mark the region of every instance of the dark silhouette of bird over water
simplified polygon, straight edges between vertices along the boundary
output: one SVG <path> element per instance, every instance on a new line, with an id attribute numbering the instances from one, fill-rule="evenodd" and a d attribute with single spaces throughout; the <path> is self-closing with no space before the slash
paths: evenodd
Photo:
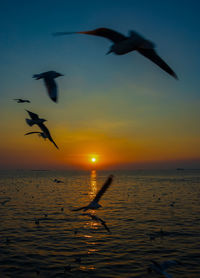
<path id="1" fill-rule="evenodd" d="M 162 262 L 164 263 L 159 263 L 153 260 L 151 260 L 152 263 L 148 269 L 148 271 L 149 273 L 153 271 L 158 274 L 162 275 L 167 278 L 172 278 L 172 275 L 166 272 L 166 268 L 167 269 L 172 266 L 176 265 L 179 263 L 176 261 L 171 260 L 167 261 Z"/>
<path id="2" fill-rule="evenodd" d="M 103 195 L 107 190 L 111 184 L 113 180 L 113 175 L 110 175 L 106 181 L 96 195 L 94 199 L 90 202 L 88 206 L 81 207 L 81 208 L 74 209 L 71 211 L 78 211 L 84 209 L 82 210 L 86 211 L 90 209 L 97 209 L 101 207 L 102 206 L 98 203 L 101 198 Z"/>
<path id="3" fill-rule="evenodd" d="M 38 117 L 38 115 L 30 111 L 26 110 L 28 113 L 31 119 L 26 119 L 27 124 L 30 126 L 35 125 L 35 124 L 39 126 L 39 127 L 42 131 L 42 136 L 49 139 L 49 141 L 51 141 L 57 149 L 59 149 L 55 142 L 54 141 L 48 129 L 44 124 L 44 122 L 47 120 Z"/>
<path id="4" fill-rule="evenodd" d="M 128 53 L 132 51 L 137 51 L 142 55 L 149 59 L 156 64 L 162 69 L 176 79 L 178 79 L 178 78 L 175 72 L 168 66 L 164 60 L 159 57 L 155 50 L 155 44 L 152 42 L 146 39 L 136 32 L 134 31 L 129 31 L 129 36 L 126 36 L 114 30 L 107 28 L 100 28 L 88 31 L 70 32 L 57 32 L 52 34 L 56 36 L 74 34 L 84 34 L 98 36 L 106 38 L 112 41 L 113 43 L 110 48 L 110 50 L 106 53 L 108 54 L 112 52 L 118 55 L 122 55 Z"/>
<path id="5" fill-rule="evenodd" d="M 58 92 L 57 85 L 54 79 L 58 77 L 63 76 L 63 74 L 58 73 L 54 71 L 47 71 L 49 72 L 45 72 L 38 74 L 34 74 L 33 77 L 34 78 L 37 80 L 40 79 L 44 79 L 45 86 L 46 86 L 49 97 L 55 102 L 57 102 L 58 96 Z"/>
<path id="6" fill-rule="evenodd" d="M 12 99 L 18 102 L 16 103 L 30 103 L 30 101 L 29 100 L 21 99 Z"/>

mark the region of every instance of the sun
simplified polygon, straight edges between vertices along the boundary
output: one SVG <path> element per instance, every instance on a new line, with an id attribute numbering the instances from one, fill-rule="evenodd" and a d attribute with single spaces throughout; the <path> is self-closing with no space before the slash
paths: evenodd
<path id="1" fill-rule="evenodd" d="M 96 158 L 94 157 L 92 157 L 91 160 L 94 164 L 96 162 Z"/>

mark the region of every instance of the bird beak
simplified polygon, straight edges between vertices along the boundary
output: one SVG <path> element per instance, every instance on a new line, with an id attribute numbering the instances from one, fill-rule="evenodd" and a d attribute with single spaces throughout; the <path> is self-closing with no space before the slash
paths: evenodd
<path id="1" fill-rule="evenodd" d="M 111 53 L 112 52 L 114 51 L 110 50 L 105 54 L 107 55 Z"/>

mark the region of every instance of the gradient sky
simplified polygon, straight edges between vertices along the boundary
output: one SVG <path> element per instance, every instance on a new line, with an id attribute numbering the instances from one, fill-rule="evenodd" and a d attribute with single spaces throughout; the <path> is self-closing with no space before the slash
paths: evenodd
<path id="1" fill-rule="evenodd" d="M 97 158 L 97 164 L 99 168 L 157 168 L 183 167 L 200 168 L 200 127 L 199 123 L 200 113 L 200 54 L 199 15 L 200 1 L 151 0 L 141 1 L 128 0 L 118 1 L 69 1 L 63 0 L 53 1 L 49 0 L 9 1 L 3 0 L 1 4 L 0 16 L 1 36 L 0 44 L 1 62 L 0 72 L 1 82 L 1 95 L 0 112 L 1 116 L 0 155 L 0 169 L 11 168 L 43 169 L 86 168 L 90 167 L 90 159 L 94 154 Z M 157 44 L 157 53 L 173 68 L 179 78 L 178 82 L 148 60 L 135 52 L 120 56 L 111 54 L 105 55 L 112 42 L 95 36 L 79 35 L 53 37 L 50 33 L 60 31 L 81 31 L 94 29 L 100 27 L 112 28 L 126 34 L 133 29 Z M 48 120 L 46 124 L 59 147 L 59 152 L 50 142 L 44 141 L 36 136 L 24 136 L 24 133 L 39 129 L 35 127 L 29 127 L 24 120 L 27 116 L 25 108 Z M 53 103 L 47 95 L 43 82 L 33 80 L 31 75 L 50 70 L 54 70 L 66 75 L 57 79 L 59 87 L 59 103 Z M 32 104 L 16 104 L 12 98 L 29 98 Z"/>

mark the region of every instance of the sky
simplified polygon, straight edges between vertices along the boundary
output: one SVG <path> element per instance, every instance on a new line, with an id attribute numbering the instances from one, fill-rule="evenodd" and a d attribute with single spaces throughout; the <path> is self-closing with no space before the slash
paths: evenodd
<path id="1" fill-rule="evenodd" d="M 160 0 L 86 1 L 47 0 L 11 1 L 2 0 L 0 14 L 1 37 L 0 44 L 1 61 L 0 74 L 1 83 L 0 122 L 1 133 L 0 138 L 0 169 L 88 169 L 92 167 L 91 158 L 96 156 L 96 168 L 103 169 L 176 168 L 200 168 L 200 128 L 199 124 L 200 110 L 199 76 L 200 68 L 199 1 Z M 100 27 L 111 28 L 127 35 L 129 30 L 134 30 L 156 44 L 156 51 L 178 75 L 178 81 L 173 78 L 147 59 L 134 51 L 124 55 L 105 55 L 111 44 L 109 40 L 99 37 L 84 35 L 53 37 L 51 33 L 61 31 L 80 31 L 91 30 Z M 35 135 L 23 136 L 27 132 L 39 130 L 36 126 L 30 127 L 24 122 L 28 115 L 25 108 L 48 120 L 46 124 L 60 149 L 56 149 L 53 144 Z M 56 104 L 48 97 L 42 80 L 33 80 L 32 75 L 50 70 L 54 70 L 65 75 L 57 79 L 59 90 L 59 100 Z M 19 104 L 12 100 L 15 98 L 25 98 L 30 100 L 31 104 Z"/>

